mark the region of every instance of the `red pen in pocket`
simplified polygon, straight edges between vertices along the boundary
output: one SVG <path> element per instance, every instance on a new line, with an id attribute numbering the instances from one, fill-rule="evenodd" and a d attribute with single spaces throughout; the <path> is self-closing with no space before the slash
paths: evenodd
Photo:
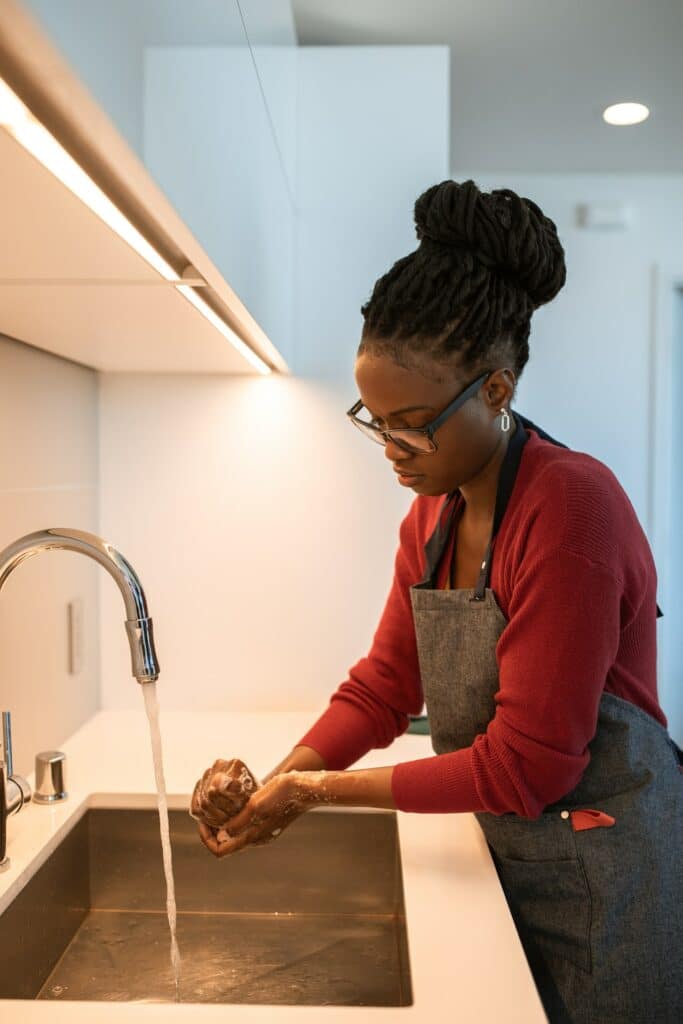
<path id="1" fill-rule="evenodd" d="M 575 832 L 594 828 L 605 827 L 611 827 L 616 823 L 616 819 L 605 812 L 592 809 L 571 810 L 570 816 L 572 827 Z"/>

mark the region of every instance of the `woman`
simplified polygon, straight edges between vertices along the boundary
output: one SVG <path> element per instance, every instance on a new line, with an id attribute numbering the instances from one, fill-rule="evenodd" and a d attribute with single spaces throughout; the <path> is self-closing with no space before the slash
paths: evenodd
<path id="1" fill-rule="evenodd" d="M 419 812 L 474 812 L 486 838 L 549 1020 L 617 1024 L 683 1021 L 683 757 L 668 734 L 656 686 L 656 574 L 650 547 L 628 498 L 610 469 L 589 455 L 570 450 L 510 407 L 527 358 L 531 314 L 560 291 L 567 273 L 555 225 L 532 201 L 504 188 L 483 194 L 473 182 L 446 181 L 427 189 L 414 206 L 419 247 L 380 277 L 362 311 L 365 321 L 354 370 L 361 398 L 348 413 L 358 428 L 383 445 L 401 484 L 417 493 L 401 527 L 393 584 L 368 657 L 362 658 L 332 696 L 327 710 L 238 812 L 223 789 L 225 762 L 216 762 L 198 783 L 192 805 L 204 843 L 218 857 L 271 840 L 317 801 Z M 389 746 L 425 701 L 435 756 L 377 769 L 343 771 L 372 748 Z"/>

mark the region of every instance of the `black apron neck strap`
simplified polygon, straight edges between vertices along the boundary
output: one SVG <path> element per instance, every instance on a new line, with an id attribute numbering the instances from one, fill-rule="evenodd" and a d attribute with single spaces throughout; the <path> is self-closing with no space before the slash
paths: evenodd
<path id="1" fill-rule="evenodd" d="M 425 570 L 422 581 L 417 586 L 431 589 L 435 589 L 438 567 L 449 538 L 454 517 L 455 508 L 458 502 L 459 493 L 457 490 L 448 494 L 440 509 L 436 527 L 429 538 L 424 547 L 425 557 Z"/>
<path id="2" fill-rule="evenodd" d="M 511 409 L 511 416 L 515 419 L 516 428 L 510 440 L 501 466 L 498 483 L 492 533 L 480 571 L 479 579 L 475 591 L 475 599 L 482 600 L 488 580 L 492 541 L 500 525 L 512 491 L 519 466 L 523 447 L 529 436 L 525 427 L 528 423 L 535 431 L 537 426 Z M 461 492 L 457 489 L 448 494 L 441 507 L 436 527 L 424 547 L 425 557 L 425 570 L 422 581 L 416 587 L 426 589 L 435 589 L 440 562 L 450 537 L 456 509 Z M 552 440 L 548 435 L 544 435 L 547 439 Z"/>
<path id="3" fill-rule="evenodd" d="M 509 442 L 499 473 L 493 522 L 490 538 L 480 568 L 477 582 L 472 600 L 483 601 L 490 574 L 490 565 L 492 544 L 500 526 L 512 492 L 521 460 L 523 448 L 529 437 L 521 417 L 513 411 L 512 416 L 516 424 L 516 428 Z"/>

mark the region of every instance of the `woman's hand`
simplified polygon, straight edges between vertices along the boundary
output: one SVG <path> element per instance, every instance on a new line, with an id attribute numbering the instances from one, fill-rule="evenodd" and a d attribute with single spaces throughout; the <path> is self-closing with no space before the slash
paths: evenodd
<path id="1" fill-rule="evenodd" d="M 229 760 L 218 759 L 204 773 L 195 786 L 191 800 L 190 815 L 202 824 L 213 829 L 219 828 L 242 809 L 259 784 L 244 762 L 237 758 Z"/>
<path id="2" fill-rule="evenodd" d="M 264 845 L 274 840 L 293 821 L 320 800 L 320 796 L 312 792 L 311 781 L 307 777 L 313 773 L 303 772 L 289 772 L 274 776 L 253 793 L 242 810 L 227 820 L 216 831 L 201 821 L 199 827 L 202 842 L 219 858 L 244 848 L 247 844 Z"/>

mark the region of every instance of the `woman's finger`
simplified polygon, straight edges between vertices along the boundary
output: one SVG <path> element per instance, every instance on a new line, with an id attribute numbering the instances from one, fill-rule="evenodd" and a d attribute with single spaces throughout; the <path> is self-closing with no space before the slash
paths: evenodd
<path id="1" fill-rule="evenodd" d="M 193 797 L 191 804 L 191 814 L 197 820 L 201 820 L 214 827 L 221 826 L 241 809 L 244 801 L 239 801 L 229 794 L 225 794 L 209 789 L 206 795 L 201 797 Z"/>
<path id="2" fill-rule="evenodd" d="M 232 816 L 221 824 L 221 828 L 233 836 L 241 832 L 245 829 L 255 824 L 254 819 L 255 808 L 249 801 L 240 812 Z"/>
<path id="3" fill-rule="evenodd" d="M 203 821 L 207 824 L 213 827 L 219 827 L 223 825 L 230 815 L 223 811 L 208 800 L 202 800 L 200 804 L 200 809 L 196 819 Z"/>
<path id="4" fill-rule="evenodd" d="M 249 798 L 250 794 L 244 792 L 238 781 L 231 778 L 223 773 L 217 773 L 213 777 L 208 788 L 207 799 L 229 817 L 237 813 Z"/>
<path id="5" fill-rule="evenodd" d="M 221 827 L 233 837 L 251 826 L 269 823 L 269 832 L 296 817 L 300 811 L 289 797 L 289 780 L 282 776 L 278 776 L 254 793 L 241 811 L 224 822 Z"/>
<path id="6" fill-rule="evenodd" d="M 201 809 L 201 803 L 205 796 L 207 787 L 212 774 L 212 769 L 207 769 L 196 783 L 193 791 L 191 803 L 192 809 L 195 813 L 199 813 Z"/>
<path id="7" fill-rule="evenodd" d="M 212 813 L 221 817 L 221 822 L 224 822 L 239 812 L 244 805 L 244 801 L 239 801 L 227 795 L 210 791 L 207 798 L 207 810 Z"/>
<path id="8" fill-rule="evenodd" d="M 214 831 L 208 826 L 202 822 L 198 822 L 198 826 L 200 837 L 202 842 L 214 855 L 218 855 L 218 849 L 219 845 Z"/>
<path id="9" fill-rule="evenodd" d="M 201 780 L 199 780 L 195 785 L 191 798 L 190 805 L 190 814 L 194 817 L 198 816 L 200 812 L 199 795 L 199 791 Z"/>
<path id="10" fill-rule="evenodd" d="M 190 814 L 198 820 L 204 819 L 212 825 L 220 824 L 239 811 L 252 792 L 252 787 L 259 788 L 255 779 L 250 785 L 252 777 L 246 765 L 239 759 L 226 760 L 219 758 L 206 770 L 196 784 L 190 802 Z"/>
<path id="11" fill-rule="evenodd" d="M 195 813 L 199 814 L 202 809 L 202 802 L 205 798 L 208 781 L 210 777 L 210 770 L 207 770 L 198 781 L 193 792 L 192 801 L 192 806 Z"/>
<path id="12" fill-rule="evenodd" d="M 243 831 L 238 836 L 230 837 L 221 842 L 216 841 L 217 851 L 216 856 L 220 858 L 240 850 L 257 838 L 260 832 L 260 827 L 254 826 Z"/>
<path id="13" fill-rule="evenodd" d="M 208 786 L 209 782 L 214 772 L 213 766 L 206 769 L 202 775 L 200 782 L 200 787 L 202 797 L 203 796 Z"/>

